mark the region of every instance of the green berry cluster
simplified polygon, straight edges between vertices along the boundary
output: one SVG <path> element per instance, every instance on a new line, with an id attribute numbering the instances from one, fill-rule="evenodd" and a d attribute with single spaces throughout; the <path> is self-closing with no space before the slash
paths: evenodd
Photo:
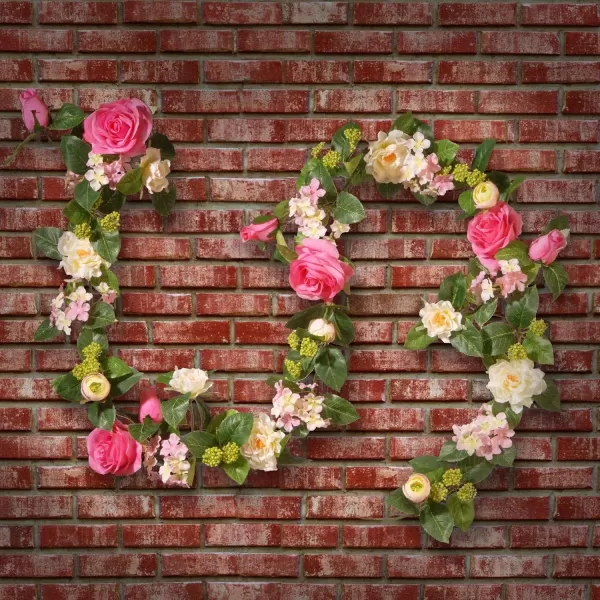
<path id="1" fill-rule="evenodd" d="M 463 502 L 468 502 L 472 500 L 476 497 L 477 493 L 476 487 L 470 482 L 464 484 L 456 494 L 459 500 Z"/>
<path id="2" fill-rule="evenodd" d="M 78 364 L 72 369 L 72 373 L 75 378 L 79 380 L 83 380 L 86 376 L 100 371 L 100 365 L 99 361 L 95 358 L 89 357 L 91 358 L 85 358 L 82 362 Z"/>
<path id="3" fill-rule="evenodd" d="M 443 474 L 442 479 L 442 483 L 447 487 L 455 487 L 459 486 L 462 480 L 462 473 L 460 469 L 449 469 Z"/>
<path id="4" fill-rule="evenodd" d="M 467 165 L 463 163 L 458 163 L 454 166 L 452 174 L 455 181 L 461 183 L 465 182 L 469 174 L 469 169 Z"/>
<path id="5" fill-rule="evenodd" d="M 223 451 L 219 447 L 215 446 L 209 448 L 205 450 L 202 456 L 202 463 L 210 467 L 218 467 L 223 459 Z"/>
<path id="6" fill-rule="evenodd" d="M 100 224 L 103 230 L 107 232 L 111 232 L 118 231 L 120 224 L 120 215 L 117 211 L 113 211 L 104 217 L 100 220 Z"/>
<path id="7" fill-rule="evenodd" d="M 341 160 L 341 155 L 338 151 L 330 150 L 322 159 L 323 165 L 330 171 L 335 169 L 338 165 Z"/>
<path id="8" fill-rule="evenodd" d="M 319 349 L 319 345 L 313 340 L 309 338 L 304 338 L 301 343 L 300 348 L 300 352 L 301 356 L 312 358 L 316 355 Z"/>
<path id="9" fill-rule="evenodd" d="M 468 186 L 474 188 L 478 185 L 486 180 L 486 175 L 482 172 L 477 169 L 475 169 L 468 174 L 466 180 Z"/>
<path id="10" fill-rule="evenodd" d="M 510 361 L 524 359 L 528 357 L 527 352 L 523 345 L 519 343 L 510 346 L 507 352 L 507 355 Z"/>
<path id="11" fill-rule="evenodd" d="M 74 228 L 74 232 L 75 236 L 79 239 L 88 239 L 92 236 L 92 231 L 91 226 L 87 223 L 80 223 Z"/>
<path id="12" fill-rule="evenodd" d="M 453 167 L 452 165 L 448 165 L 448 166 L 442 168 L 440 172 L 438 173 L 441 175 L 447 175 L 451 173 L 453 169 Z"/>
<path id="13" fill-rule="evenodd" d="M 95 342 L 92 342 L 83 348 L 82 352 L 84 359 L 98 359 L 102 353 L 103 349 L 99 343 Z"/>
<path id="14" fill-rule="evenodd" d="M 302 374 L 302 364 L 299 362 L 297 362 L 287 359 L 283 362 L 286 369 L 294 379 L 299 379 Z"/>
<path id="15" fill-rule="evenodd" d="M 294 350 L 298 350 L 298 349 L 300 345 L 300 340 L 298 336 L 294 330 L 293 332 L 288 335 L 287 341 L 289 346 Z"/>
<path id="16" fill-rule="evenodd" d="M 349 128 L 345 129 L 343 133 L 345 138 L 349 141 L 352 152 L 356 147 L 360 141 L 362 136 L 360 129 L 356 128 Z"/>
<path id="17" fill-rule="evenodd" d="M 228 442 L 222 449 L 222 461 L 226 464 L 231 464 L 237 461 L 240 453 L 240 449 L 238 445 L 234 442 Z"/>
<path id="18" fill-rule="evenodd" d="M 319 157 L 322 151 L 324 146 L 324 142 L 321 142 L 311 150 L 311 156 L 314 160 L 315 159 Z"/>
<path id="19" fill-rule="evenodd" d="M 544 320 L 539 319 L 535 319 L 529 326 L 529 331 L 536 335 L 541 336 L 546 332 L 547 326 Z"/>
<path id="20" fill-rule="evenodd" d="M 430 496 L 433 501 L 439 503 L 445 501 L 448 495 L 448 489 L 443 483 L 439 482 L 435 483 L 431 486 L 431 492 Z"/>

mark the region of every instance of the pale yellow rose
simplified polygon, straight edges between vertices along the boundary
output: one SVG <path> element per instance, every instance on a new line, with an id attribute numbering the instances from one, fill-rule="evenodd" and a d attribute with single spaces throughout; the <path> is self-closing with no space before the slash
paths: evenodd
<path id="1" fill-rule="evenodd" d="M 308 332 L 312 335 L 322 338 L 325 342 L 334 342 L 336 335 L 334 324 L 324 319 L 315 319 L 310 322 L 308 328 Z"/>
<path id="2" fill-rule="evenodd" d="M 495 184 L 489 181 L 484 181 L 476 186 L 473 191 L 473 198 L 476 208 L 481 209 L 488 209 L 492 208 L 497 204 L 499 197 L 499 191 Z"/>
<path id="3" fill-rule="evenodd" d="M 107 378 L 102 373 L 94 373 L 86 376 L 81 383 L 81 391 L 82 399 L 81 404 L 88 402 L 95 401 L 100 402 L 106 399 L 110 392 L 111 386 Z"/>
<path id="4" fill-rule="evenodd" d="M 426 500 L 429 496 L 431 491 L 431 487 L 429 479 L 424 475 L 415 473 L 409 477 L 409 478 L 402 488 L 403 492 L 407 499 L 415 503 L 420 503 Z"/>

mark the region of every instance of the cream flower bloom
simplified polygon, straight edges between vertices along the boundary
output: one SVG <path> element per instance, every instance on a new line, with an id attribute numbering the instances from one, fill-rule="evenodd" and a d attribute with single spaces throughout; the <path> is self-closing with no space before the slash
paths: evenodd
<path id="1" fill-rule="evenodd" d="M 415 503 L 419 503 L 425 501 L 431 493 L 431 487 L 429 479 L 425 475 L 416 473 L 411 475 L 404 485 L 402 489 L 406 498 Z"/>
<path id="2" fill-rule="evenodd" d="M 308 326 L 308 332 L 312 335 L 320 337 L 327 342 L 334 342 L 336 335 L 335 327 L 333 323 L 324 319 L 319 318 L 311 320 Z"/>
<path id="3" fill-rule="evenodd" d="M 111 389 L 110 383 L 102 373 L 94 373 L 84 377 L 81 383 L 81 388 L 82 399 L 81 404 L 92 401 L 102 402 L 109 394 Z"/>
<path id="4" fill-rule="evenodd" d="M 85 279 L 88 280 L 102 275 L 101 266 L 111 266 L 108 262 L 101 258 L 99 254 L 95 251 L 88 239 L 78 239 L 73 232 L 66 231 L 59 240 L 57 247 L 63 258 L 59 265 L 64 269 L 65 273 L 75 280 Z"/>
<path id="5" fill-rule="evenodd" d="M 495 184 L 489 181 L 484 181 L 476 186 L 473 191 L 473 200 L 476 208 L 481 209 L 488 209 L 492 208 L 497 204 L 499 197 L 499 191 Z"/>
<path id="6" fill-rule="evenodd" d="M 169 389 L 176 391 L 182 394 L 190 393 L 190 397 L 194 398 L 208 391 L 213 386 L 209 381 L 207 372 L 203 370 L 195 368 L 186 368 L 178 369 L 176 367 L 169 384 Z"/>
<path id="7" fill-rule="evenodd" d="M 371 174 L 378 183 L 393 183 L 397 184 L 411 179 L 410 175 L 412 170 L 407 168 L 405 164 L 406 159 L 409 154 L 407 143 L 410 138 L 405 134 L 398 130 L 394 130 L 386 134 L 383 132 L 379 132 L 377 141 L 369 143 L 369 152 L 365 155 L 366 169 L 366 173 Z"/>
<path id="8" fill-rule="evenodd" d="M 544 374 L 540 369 L 534 368 L 534 363 L 529 358 L 509 361 L 501 360 L 488 369 L 489 381 L 486 387 L 490 390 L 495 400 L 500 403 L 509 403 L 515 413 L 521 413 L 524 407 L 530 407 L 533 402 L 533 396 L 541 394 L 546 390 L 547 386 L 544 380 Z"/>
<path id="9" fill-rule="evenodd" d="M 285 436 L 285 432 L 275 430 L 275 424 L 266 414 L 262 414 L 254 418 L 253 428 L 250 436 L 246 443 L 241 447 L 240 451 L 249 463 L 250 468 L 265 471 L 273 471 L 277 470 L 277 458 L 282 449 L 281 443 Z"/>
<path id="10" fill-rule="evenodd" d="M 440 301 L 436 303 L 425 303 L 419 314 L 427 331 L 427 334 L 431 337 L 438 337 L 442 342 L 446 343 L 450 342 L 449 338 L 452 332 L 457 331 L 462 329 L 462 314 L 454 310 L 452 304 L 448 301 Z"/>
<path id="11" fill-rule="evenodd" d="M 160 150 L 155 148 L 148 148 L 145 155 L 142 159 L 140 165 L 143 169 L 143 181 L 150 194 L 158 193 L 167 189 L 169 185 L 167 177 L 170 172 L 170 160 L 161 160 Z"/>

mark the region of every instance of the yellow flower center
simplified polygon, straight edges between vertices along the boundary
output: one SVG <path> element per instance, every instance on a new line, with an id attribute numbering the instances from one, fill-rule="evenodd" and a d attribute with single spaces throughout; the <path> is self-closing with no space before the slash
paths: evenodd
<path id="1" fill-rule="evenodd" d="M 391 163 L 395 161 L 396 159 L 396 155 L 393 153 L 389 153 L 391 154 L 386 155 L 383 160 L 387 163 Z"/>
<path id="2" fill-rule="evenodd" d="M 424 487 L 424 485 L 419 481 L 415 481 L 411 483 L 410 488 L 413 492 L 417 492 L 421 491 Z"/>
<path id="3" fill-rule="evenodd" d="M 433 320 L 434 324 L 439 327 L 441 327 L 445 326 L 447 320 L 445 314 L 441 312 L 439 312 L 434 315 Z"/>

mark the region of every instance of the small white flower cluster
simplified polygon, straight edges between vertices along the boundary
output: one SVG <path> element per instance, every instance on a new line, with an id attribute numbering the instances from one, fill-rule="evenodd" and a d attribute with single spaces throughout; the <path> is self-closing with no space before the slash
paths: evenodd
<path id="1" fill-rule="evenodd" d="M 120 180 L 131 167 L 128 159 L 121 157 L 113 162 L 104 162 L 103 155 L 90 152 L 88 155 L 88 160 L 86 164 L 90 169 L 85 173 L 84 178 L 89 182 L 92 189 L 97 192 L 105 185 L 109 185 L 111 190 L 115 190 L 117 184 Z"/>
<path id="2" fill-rule="evenodd" d="M 273 407 L 270 413 L 277 419 L 276 424 L 278 428 L 283 429 L 289 433 L 303 422 L 309 431 L 313 431 L 318 428 L 324 428 L 329 426 L 329 420 L 324 420 L 321 415 L 323 408 L 324 397 L 315 395 L 314 390 L 317 384 L 299 384 L 299 388 L 311 390 L 306 395 L 302 396 L 298 393 L 294 393 L 288 388 L 283 387 L 282 380 L 275 384 L 276 394 L 273 399 Z"/>
<path id="3" fill-rule="evenodd" d="M 493 286 L 496 286 L 501 295 L 505 298 L 512 293 L 516 291 L 524 292 L 527 281 L 527 276 L 521 270 L 517 257 L 509 260 L 502 260 L 498 261 L 502 273 L 502 277 L 497 277 L 494 282 L 485 271 L 481 271 L 477 277 L 471 282 L 470 289 L 478 303 L 485 303 L 495 298 L 496 291 Z"/>
<path id="4" fill-rule="evenodd" d="M 59 293 L 51 302 L 50 324 L 55 326 L 59 331 L 63 331 L 68 336 L 71 332 L 71 328 L 72 322 L 76 320 L 85 322 L 89 319 L 90 301 L 94 295 L 86 291 L 85 287 L 79 286 L 71 293 L 66 298 L 61 285 Z"/>
<path id="5" fill-rule="evenodd" d="M 191 465 L 188 459 L 188 447 L 182 443 L 178 435 L 172 433 L 168 439 L 161 440 L 160 436 L 156 436 L 149 440 L 144 446 L 144 457 L 143 464 L 150 479 L 156 481 L 160 480 L 167 485 L 177 485 L 183 487 L 189 487 L 188 480 Z M 159 467 L 157 472 L 156 467 Z"/>

